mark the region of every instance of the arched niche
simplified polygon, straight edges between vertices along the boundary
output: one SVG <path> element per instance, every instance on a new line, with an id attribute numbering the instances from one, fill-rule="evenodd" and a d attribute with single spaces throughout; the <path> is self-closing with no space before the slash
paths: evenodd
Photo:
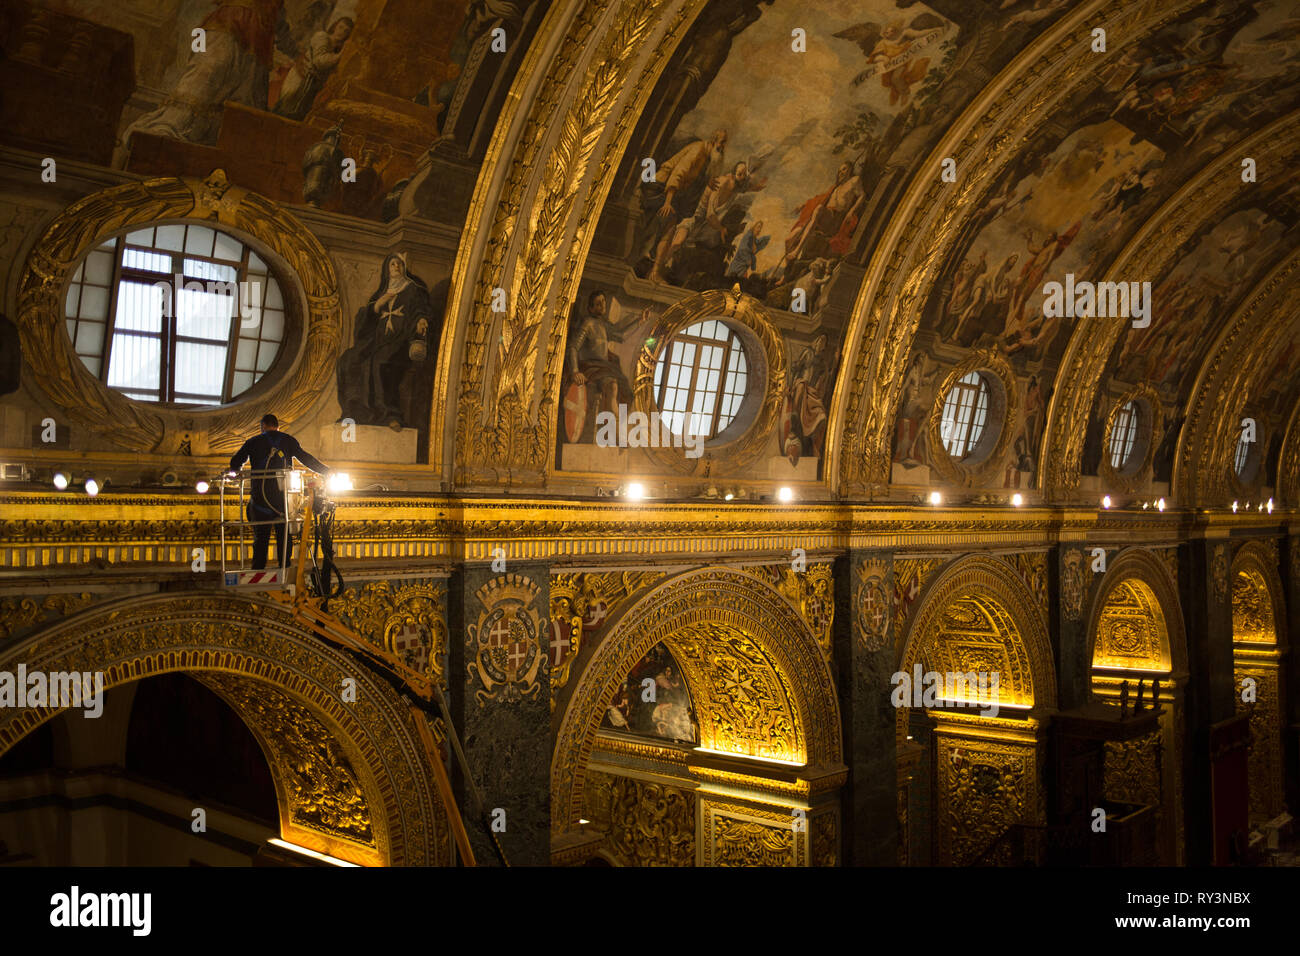
<path id="1" fill-rule="evenodd" d="M 137 597 L 98 606 L 15 643 L 0 654 L 0 672 L 16 673 L 21 663 L 27 672 L 101 674 L 104 690 L 175 670 L 188 673 L 217 693 L 239 714 L 257 739 L 272 770 L 280 812 L 281 837 L 288 842 L 363 865 L 440 865 L 450 862 L 449 826 L 409 708 L 389 685 L 339 651 L 300 631 L 284 609 L 267 602 L 198 591 L 180 595 Z M 0 709 L 0 754 L 66 707 L 45 706 Z M 344 678 L 356 681 L 356 702 L 343 702 Z"/>
<path id="2" fill-rule="evenodd" d="M 908 805 L 908 860 L 956 865 L 1011 863 L 1004 837 L 1014 825 L 1041 825 L 1046 818 L 1042 779 L 1042 717 L 1057 709 L 1056 682 L 1044 612 L 1012 566 L 989 556 L 970 556 L 953 562 L 927 586 L 900 656 L 896 680 L 937 673 L 948 683 L 958 674 L 998 675 L 995 715 L 988 704 L 993 686 L 986 676 L 986 695 L 957 708 L 950 703 L 925 710 L 924 743 L 916 742 L 908 731 L 918 707 L 906 697 L 897 708 L 898 752 L 929 751 L 923 762 L 933 776 L 934 801 L 926 822 L 914 795 L 926 789 L 925 775 L 900 774 L 900 804 Z"/>
<path id="3" fill-rule="evenodd" d="M 1152 693 L 1158 689 L 1158 705 L 1163 708 L 1157 729 L 1143 738 L 1106 744 L 1103 792 L 1112 801 L 1155 806 L 1161 859 L 1166 865 L 1181 861 L 1183 853 L 1183 802 L 1184 690 L 1188 677 L 1185 629 L 1175 580 L 1169 566 L 1153 551 L 1130 547 L 1110 561 L 1091 608 L 1087 632 L 1092 696 L 1117 705 L 1122 699 L 1131 712 L 1135 708 L 1140 684 L 1145 708 L 1153 706 Z"/>
<path id="4" fill-rule="evenodd" d="M 633 666 L 655 645 L 662 643 L 680 665 L 699 726 L 699 744 L 690 753 L 723 760 L 750 782 L 770 776 L 809 778 L 842 772 L 839 710 L 831 673 L 816 639 L 795 608 L 759 576 L 723 567 L 698 568 L 669 578 L 624 610 L 606 631 L 578 677 L 561 719 L 551 771 L 552 833 L 560 838 L 579 830 L 589 766 L 604 712 Z M 706 832 L 715 821 L 721 836 L 698 857 L 705 863 L 722 862 L 709 856 L 715 847 L 726 850 L 727 833 L 743 830 L 738 817 L 702 805 Z M 704 769 L 691 786 L 704 779 L 719 782 L 727 774 Z M 753 810 L 745 825 L 757 827 L 765 811 Z M 783 811 L 786 831 L 790 830 L 791 811 Z"/>

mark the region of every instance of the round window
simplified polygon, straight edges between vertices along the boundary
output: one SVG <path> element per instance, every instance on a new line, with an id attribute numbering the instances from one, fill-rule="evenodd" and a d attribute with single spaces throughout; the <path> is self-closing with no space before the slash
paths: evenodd
<path id="1" fill-rule="evenodd" d="M 942 412 L 940 434 L 944 450 L 953 458 L 960 461 L 966 459 L 975 453 L 986 433 L 990 404 L 990 390 L 985 377 L 976 371 L 971 371 L 959 379 L 951 388 L 945 397 Z"/>
<path id="2" fill-rule="evenodd" d="M 739 414 L 745 398 L 749 375 L 749 365 L 740 336 L 725 323 L 714 318 L 683 328 L 670 337 L 658 356 L 654 376 L 655 402 L 662 417 L 674 434 L 700 436 L 710 439 L 723 432 Z"/>
<path id="3" fill-rule="evenodd" d="M 244 243 L 210 227 L 190 222 L 147 227 L 110 239 L 89 252 L 73 273 L 65 298 L 65 318 L 74 349 L 86 368 L 108 387 L 138 401 L 192 405 L 224 405 L 251 389 L 272 367 L 280 353 L 286 332 L 286 311 L 282 291 L 266 262 Z"/>

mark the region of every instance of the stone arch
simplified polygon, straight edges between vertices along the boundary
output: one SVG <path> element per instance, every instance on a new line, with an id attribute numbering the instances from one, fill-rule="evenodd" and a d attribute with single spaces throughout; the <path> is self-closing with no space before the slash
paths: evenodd
<path id="1" fill-rule="evenodd" d="M 792 766 L 831 768 L 841 764 L 840 712 L 831 673 L 815 637 L 792 605 L 758 576 L 723 567 L 705 567 L 670 577 L 631 606 L 608 629 L 578 678 L 560 725 L 551 772 L 552 824 L 556 831 L 572 830 L 580 819 L 586 771 L 603 712 L 629 669 L 656 644 L 663 642 L 679 661 L 696 709 L 702 748 L 779 760 Z M 753 699 L 733 692 L 743 675 L 763 706 L 754 706 Z"/>
<path id="2" fill-rule="evenodd" d="M 96 607 L 21 640 L 0 654 L 0 672 L 15 673 L 20 663 L 29 671 L 102 673 L 104 690 L 167 672 L 184 671 L 202 682 L 234 708 L 257 738 L 272 769 L 280 810 L 282 836 L 289 842 L 355 862 L 372 865 L 436 865 L 450 862 L 449 826 L 409 708 L 386 681 L 338 650 L 301 631 L 283 608 L 264 599 L 235 598 L 219 593 L 192 592 L 182 595 L 134 597 Z M 66 707 L 46 706 L 0 710 L 0 754 Z M 343 678 L 356 680 L 356 702 L 342 701 Z"/>
<path id="3" fill-rule="evenodd" d="M 1057 692 L 1050 643 L 1042 610 L 1010 564 L 989 556 L 969 556 L 951 563 L 926 588 L 900 656 L 899 671 L 910 673 L 915 664 L 930 662 L 952 664 L 945 670 L 986 670 L 986 667 L 966 667 L 978 657 L 990 659 L 973 644 L 982 643 L 992 647 L 994 642 L 978 641 L 977 634 L 1011 638 L 1001 657 L 1000 671 L 1011 679 L 999 679 L 999 700 L 1003 703 L 1049 710 L 1056 708 Z M 942 648 L 936 644 L 941 629 L 949 624 L 976 638 L 965 651 Z M 899 708 L 899 731 L 902 736 L 908 708 Z"/>
<path id="4" fill-rule="evenodd" d="M 1287 644 L 1285 605 L 1276 552 L 1264 541 L 1250 541 L 1238 548 L 1232 562 L 1230 577 L 1231 582 L 1234 641 L 1274 644 L 1281 647 Z"/>
<path id="5" fill-rule="evenodd" d="M 1136 614 L 1144 615 L 1154 626 L 1158 657 L 1146 656 L 1147 666 L 1142 666 L 1134 656 L 1134 665 L 1124 665 L 1127 669 L 1169 671 L 1175 680 L 1185 678 L 1188 672 L 1186 635 L 1176 583 L 1169 569 L 1155 553 L 1147 549 L 1131 548 L 1123 551 L 1109 565 L 1092 603 L 1088 624 L 1088 660 L 1091 667 L 1098 653 L 1098 639 L 1103 617 L 1108 607 L 1120 602 Z M 1103 650 L 1108 659 L 1114 656 Z"/>

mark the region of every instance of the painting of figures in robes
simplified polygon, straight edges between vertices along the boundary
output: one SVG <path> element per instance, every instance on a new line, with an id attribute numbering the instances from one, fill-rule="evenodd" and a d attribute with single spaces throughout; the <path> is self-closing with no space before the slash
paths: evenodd
<path id="1" fill-rule="evenodd" d="M 384 258 L 377 287 L 355 316 L 354 342 L 339 358 L 337 377 L 341 417 L 362 425 L 385 425 L 397 431 L 407 428 L 427 428 L 431 390 L 442 319 L 442 306 L 435 300 L 446 296 L 446 283 L 441 283 L 432 296 L 424 281 L 409 271 L 404 255 L 396 254 Z"/>
<path id="2" fill-rule="evenodd" d="M 602 720 L 602 728 L 693 744 L 698 738 L 689 692 L 679 666 L 669 650 L 662 644 L 657 644 L 633 667 L 610 703 Z"/>

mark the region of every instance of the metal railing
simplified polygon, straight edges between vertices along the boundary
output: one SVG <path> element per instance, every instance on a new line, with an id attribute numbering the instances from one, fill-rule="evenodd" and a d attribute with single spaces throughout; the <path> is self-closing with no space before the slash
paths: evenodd
<path id="1" fill-rule="evenodd" d="M 281 571 L 280 582 L 282 587 L 288 584 L 289 555 L 301 529 L 306 496 L 305 469 L 278 469 L 274 470 L 244 470 L 237 473 L 226 473 L 213 479 L 219 490 L 219 508 L 223 582 L 228 570 L 230 533 L 238 532 L 238 571 L 250 570 L 252 543 L 249 539 L 258 527 L 267 527 L 268 538 L 276 540 L 276 566 Z M 267 520 L 250 518 L 250 507 L 253 503 L 276 514 Z M 258 493 L 260 483 L 274 481 L 278 492 L 269 501 L 267 495 Z M 278 507 L 282 498 L 284 505 L 283 511 Z"/>

